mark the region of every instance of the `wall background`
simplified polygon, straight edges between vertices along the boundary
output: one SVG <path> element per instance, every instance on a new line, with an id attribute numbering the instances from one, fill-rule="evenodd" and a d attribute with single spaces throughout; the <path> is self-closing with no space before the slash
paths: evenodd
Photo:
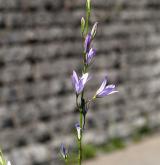
<path id="1" fill-rule="evenodd" d="M 57 149 L 62 141 L 70 145 L 73 141 L 73 131 L 77 116 L 75 109 L 74 95 L 70 80 L 70 76 L 73 69 L 80 68 L 79 62 L 82 50 L 79 25 L 81 17 L 84 16 L 84 0 L 0 0 L 0 144 L 15 165 L 24 165 L 59 164 L 55 161 L 58 155 Z M 135 129 L 148 125 L 149 128 L 156 129 L 160 127 L 160 46 L 160 0 L 93 0 L 92 25 L 94 21 L 99 21 L 99 27 L 97 36 L 94 45 L 97 50 L 97 56 L 92 70 L 94 74 L 93 79 L 88 86 L 88 92 L 91 97 L 99 86 L 103 77 L 107 74 L 111 82 L 118 85 L 119 94 L 114 95 L 100 100 L 93 105 L 88 115 L 87 126 L 87 132 L 85 136 L 85 141 L 97 144 L 101 144 L 111 137 L 118 137 L 127 138 L 131 136 Z"/>

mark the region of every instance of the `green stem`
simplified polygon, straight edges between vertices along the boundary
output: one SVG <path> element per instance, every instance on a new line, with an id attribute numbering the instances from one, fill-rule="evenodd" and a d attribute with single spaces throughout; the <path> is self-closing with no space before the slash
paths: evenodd
<path id="1" fill-rule="evenodd" d="M 86 36 L 88 34 L 89 26 L 89 21 L 90 15 L 90 11 L 86 10 Z"/>
<path id="2" fill-rule="evenodd" d="M 69 160 L 65 159 L 65 165 L 68 165 L 68 161 Z"/>
<path id="3" fill-rule="evenodd" d="M 88 15 L 87 13 L 86 20 L 86 36 L 88 33 L 88 26 L 89 22 Z"/>
<path id="4" fill-rule="evenodd" d="M 82 159 L 82 146 L 83 132 L 82 133 L 83 127 L 83 110 L 85 109 L 82 109 L 86 106 L 84 104 L 86 103 L 82 101 L 83 99 L 84 101 L 84 91 L 83 89 L 81 96 L 81 107 L 79 110 L 80 110 L 80 116 L 79 121 L 80 119 L 79 123 L 80 121 L 81 135 L 79 141 L 79 160 L 78 158 L 79 162 L 78 160 L 78 165 L 81 165 Z M 83 72 L 86 73 L 87 71 L 87 66 L 84 64 Z"/>
<path id="5" fill-rule="evenodd" d="M 81 165 L 82 161 L 82 137 L 83 139 L 82 133 L 83 121 L 83 117 L 82 110 L 81 108 L 80 116 L 80 120 L 81 134 L 80 138 L 81 137 L 79 140 L 79 158 L 78 165 Z"/>
<path id="6" fill-rule="evenodd" d="M 82 133 L 83 127 L 83 112 L 85 105 L 82 105 L 86 103 L 84 102 L 83 104 L 82 100 L 84 100 L 84 91 L 83 89 L 81 96 L 81 105 L 79 110 L 80 112 L 80 117 L 79 119 L 81 131 L 80 133 L 81 135 L 80 134 L 80 139 L 78 139 L 79 151 L 78 161 L 78 165 L 81 165 L 82 161 L 82 146 L 83 132 Z M 86 26 L 85 24 L 86 35 L 88 34 L 89 26 L 90 11 L 87 9 L 86 10 Z M 86 64 L 86 54 L 84 51 L 83 56 L 83 73 L 85 74 L 87 72 L 88 66 Z"/>

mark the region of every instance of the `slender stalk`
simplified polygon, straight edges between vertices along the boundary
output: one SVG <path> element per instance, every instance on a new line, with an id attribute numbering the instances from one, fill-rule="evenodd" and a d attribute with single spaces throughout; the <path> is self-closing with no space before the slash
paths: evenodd
<path id="1" fill-rule="evenodd" d="M 81 105 L 79 109 L 80 113 L 79 119 L 80 121 L 79 120 L 81 130 L 80 135 L 80 139 L 78 140 L 79 148 L 78 163 L 78 165 L 81 165 L 82 161 L 82 150 L 83 152 L 82 147 L 83 131 L 82 132 L 83 128 L 83 113 L 85 105 L 85 101 L 83 102 L 82 100 L 86 100 L 84 98 L 84 90 L 83 90 L 81 95 Z M 86 22 L 85 26 L 86 36 L 88 33 L 89 28 L 89 24 L 90 10 L 89 12 L 88 8 L 86 8 Z M 81 71 L 85 74 L 86 73 L 88 68 L 86 64 L 86 52 L 83 52 L 83 71 Z M 83 44 L 84 46 L 84 43 Z"/>
<path id="2" fill-rule="evenodd" d="M 65 165 L 68 165 L 68 161 L 69 160 L 65 159 Z"/>
<path id="3" fill-rule="evenodd" d="M 89 16 L 87 12 L 86 19 L 86 35 L 88 32 L 88 30 L 89 26 L 88 28 L 89 22 Z"/>
<path id="4" fill-rule="evenodd" d="M 88 6 L 86 4 L 86 28 L 85 26 L 86 30 L 86 36 L 88 33 L 89 25 L 90 11 L 89 9 L 88 11 Z"/>
<path id="5" fill-rule="evenodd" d="M 79 156 L 78 165 L 81 165 L 82 161 L 82 140 L 83 136 L 82 131 L 83 119 L 83 115 L 81 110 L 80 115 L 80 121 L 81 133 L 81 137 L 79 141 Z"/>
<path id="6" fill-rule="evenodd" d="M 79 108 L 80 114 L 79 118 L 80 122 L 79 120 L 81 131 L 81 133 L 79 141 L 79 160 L 78 158 L 79 162 L 78 160 L 78 165 L 81 165 L 82 159 L 82 145 L 83 133 L 82 129 L 83 131 L 83 113 L 85 105 L 85 101 L 84 103 L 82 100 L 86 100 L 84 98 L 84 91 L 83 89 L 81 96 L 81 105 L 80 110 Z M 83 73 L 86 73 L 87 71 L 87 67 L 85 63 L 84 64 L 83 69 Z"/>

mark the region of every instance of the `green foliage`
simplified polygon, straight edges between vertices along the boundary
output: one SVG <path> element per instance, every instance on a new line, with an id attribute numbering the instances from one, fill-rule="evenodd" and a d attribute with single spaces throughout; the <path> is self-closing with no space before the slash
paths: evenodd
<path id="1" fill-rule="evenodd" d="M 82 156 L 83 160 L 87 160 L 92 158 L 96 156 L 96 152 L 97 148 L 90 144 L 87 144 L 83 146 L 83 154 L 82 152 L 83 155 Z M 75 150 L 73 153 L 69 155 L 68 160 L 68 164 L 70 165 L 74 165 L 78 163 L 77 160 L 78 155 Z"/>
<path id="2" fill-rule="evenodd" d="M 87 144 L 83 146 L 83 156 L 82 156 L 84 161 L 85 160 L 92 158 L 96 156 L 96 152 L 97 148 L 94 146 L 90 144 Z"/>
<path id="3" fill-rule="evenodd" d="M 110 152 L 121 149 L 125 148 L 125 144 L 123 140 L 120 138 L 114 138 L 110 139 L 107 143 L 108 144 L 106 144 L 102 146 L 101 145 L 101 150 L 105 152 Z"/>
<path id="4" fill-rule="evenodd" d="M 68 164 L 70 165 L 74 165 L 78 163 L 77 160 L 77 155 L 74 151 L 74 153 L 70 154 L 68 158 Z"/>
<path id="5" fill-rule="evenodd" d="M 132 138 L 134 142 L 139 142 L 143 137 L 152 133 L 152 131 L 148 125 L 146 123 L 145 125 L 139 128 L 137 128 L 133 134 Z"/>

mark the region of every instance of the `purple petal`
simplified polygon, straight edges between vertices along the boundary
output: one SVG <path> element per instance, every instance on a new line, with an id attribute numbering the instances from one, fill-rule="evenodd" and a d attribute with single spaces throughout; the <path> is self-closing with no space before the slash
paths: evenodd
<path id="1" fill-rule="evenodd" d="M 96 55 L 96 50 L 92 48 L 91 48 L 88 54 L 87 55 L 87 59 L 86 60 L 87 64 L 89 64 L 94 56 Z"/>
<path id="2" fill-rule="evenodd" d="M 81 78 L 76 86 L 76 90 L 77 94 L 79 94 L 83 91 L 84 85 L 83 84 L 83 80 Z"/>
<path id="3" fill-rule="evenodd" d="M 102 97 L 107 96 L 114 93 L 118 92 L 117 90 L 116 92 L 115 85 L 108 85 L 104 90 L 97 95 L 97 97 Z"/>
<path id="4" fill-rule="evenodd" d="M 67 154 L 66 148 L 65 148 L 63 144 L 61 144 L 61 153 L 64 159 L 66 158 Z"/>
<path id="5" fill-rule="evenodd" d="M 76 129 L 79 128 L 80 128 L 80 124 L 78 123 L 75 124 Z"/>
<path id="6" fill-rule="evenodd" d="M 91 42 L 91 37 L 92 39 L 91 34 L 92 33 L 88 33 L 88 35 L 87 35 L 85 40 L 84 49 L 86 53 L 89 51 L 90 44 Z"/>
<path id="7" fill-rule="evenodd" d="M 66 151 L 64 146 L 65 145 L 61 144 L 61 150 L 63 154 L 67 153 L 64 151 Z"/>
<path id="8" fill-rule="evenodd" d="M 72 82 L 73 84 L 78 83 L 79 80 L 78 79 L 77 73 L 74 71 L 73 70 L 72 78 Z"/>
<path id="9" fill-rule="evenodd" d="M 100 95 L 98 94 L 100 93 L 104 90 L 107 83 L 107 77 L 105 77 L 99 89 L 97 90 L 96 95 Z"/>
<path id="10" fill-rule="evenodd" d="M 79 80 L 78 77 L 75 71 L 73 71 L 72 80 L 72 84 L 77 94 L 80 94 L 83 90 L 84 86 L 89 79 L 90 78 L 88 73 L 83 74 L 83 75 Z"/>
<path id="11" fill-rule="evenodd" d="M 88 80 L 89 76 L 89 75 L 90 74 L 87 73 L 83 74 L 83 76 L 81 78 L 83 85 L 84 86 Z"/>
<path id="12" fill-rule="evenodd" d="M 79 94 L 79 92 L 80 84 L 79 86 L 80 83 L 78 79 L 77 73 L 74 71 L 73 70 L 72 79 L 72 84 L 77 94 L 78 92 Z"/>

